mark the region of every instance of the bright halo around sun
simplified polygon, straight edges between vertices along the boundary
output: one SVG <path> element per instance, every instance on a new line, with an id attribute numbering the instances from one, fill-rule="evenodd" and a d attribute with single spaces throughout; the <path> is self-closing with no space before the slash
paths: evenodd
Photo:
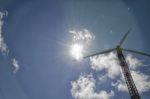
<path id="1" fill-rule="evenodd" d="M 71 51 L 70 52 L 73 58 L 77 59 L 75 60 L 80 60 L 83 56 L 83 52 L 82 54 L 83 50 L 83 46 L 77 43 L 73 44 L 71 47 Z"/>

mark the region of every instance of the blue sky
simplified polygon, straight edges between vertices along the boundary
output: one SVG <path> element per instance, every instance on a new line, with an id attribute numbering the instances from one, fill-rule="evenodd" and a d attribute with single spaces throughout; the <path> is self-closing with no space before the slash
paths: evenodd
<path id="1" fill-rule="evenodd" d="M 75 98 L 84 99 L 97 99 L 96 97 L 104 99 L 129 99 L 129 94 L 125 91 L 121 89 L 118 89 L 119 84 L 123 86 L 121 75 L 117 70 L 117 74 L 112 73 L 111 76 L 109 70 L 113 72 L 115 70 L 109 68 L 109 63 L 112 64 L 111 61 L 105 64 L 98 61 L 101 60 L 107 61 L 116 58 L 114 53 L 96 58 L 77 61 L 70 55 L 70 51 L 71 45 L 78 41 L 74 41 L 72 37 L 78 36 L 69 32 L 73 31 L 76 33 L 83 33 L 82 37 L 84 37 L 86 33 L 89 33 L 94 39 L 89 38 L 81 39 L 81 43 L 86 45 L 84 54 L 87 54 L 100 51 L 111 48 L 116 46 L 116 45 L 124 34 L 129 28 L 133 29 L 124 43 L 123 47 L 141 51 L 146 53 L 150 53 L 149 39 L 150 35 L 149 33 L 150 19 L 149 21 L 150 13 L 149 14 L 150 6 L 150 1 L 146 0 L 142 1 L 138 0 L 129 1 L 131 0 L 63 0 L 65 1 L 57 0 L 0 0 L 0 12 L 5 14 L 1 19 L 0 23 L 5 23 L 0 25 L 2 28 L 0 34 L 0 99 L 77 99 Z M 140 62 L 131 67 L 133 74 L 138 75 L 138 80 L 145 77 L 145 79 L 142 79 L 147 86 L 147 90 L 143 86 L 140 94 L 143 99 L 149 99 L 150 95 L 150 77 L 149 58 L 134 54 L 126 54 L 130 64 L 136 61 Z M 83 86 L 83 90 L 81 89 L 80 95 L 76 95 L 79 93 L 77 87 L 81 87 L 81 85 L 85 83 L 85 79 L 90 86 Z M 88 97 L 84 98 L 85 92 L 83 95 L 84 88 L 87 88 L 89 95 Z M 116 61 L 114 62 L 113 67 L 117 66 Z M 119 83 L 115 87 L 115 83 Z M 106 60 L 103 58 L 106 57 Z M 112 84 L 113 81 L 114 87 Z"/>

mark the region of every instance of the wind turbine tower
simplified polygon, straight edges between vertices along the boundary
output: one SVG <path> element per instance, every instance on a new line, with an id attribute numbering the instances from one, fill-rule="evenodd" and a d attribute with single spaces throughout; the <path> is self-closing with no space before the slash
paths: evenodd
<path id="1" fill-rule="evenodd" d="M 150 57 L 150 55 L 145 53 L 133 50 L 127 49 L 125 49 L 121 47 L 126 38 L 131 30 L 130 28 L 125 35 L 123 37 L 119 43 L 115 48 L 107 50 L 93 54 L 83 57 L 86 58 L 102 54 L 109 53 L 109 52 L 116 51 L 117 53 L 117 54 L 120 64 L 124 77 L 124 78 L 126 82 L 127 87 L 130 95 L 131 99 L 141 99 L 138 91 L 135 84 L 131 74 L 130 71 L 130 70 L 124 56 L 122 51 L 126 51 L 134 53 L 139 54 Z"/>

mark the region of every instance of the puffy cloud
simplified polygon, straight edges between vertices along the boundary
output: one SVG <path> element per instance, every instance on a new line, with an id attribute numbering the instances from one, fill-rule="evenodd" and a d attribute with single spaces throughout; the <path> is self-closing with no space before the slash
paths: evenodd
<path id="1" fill-rule="evenodd" d="M 114 83 L 112 83 L 112 86 L 116 87 L 119 90 L 117 91 L 122 91 L 127 92 L 128 90 L 126 84 L 124 80 L 124 78 L 121 72 L 121 69 L 119 64 L 118 59 L 115 53 L 111 52 L 111 53 L 95 56 L 90 58 L 91 66 L 92 69 L 98 71 L 106 70 L 106 74 L 102 76 L 99 75 L 99 79 L 100 81 L 105 80 L 106 82 L 108 78 L 114 79 L 118 81 Z M 150 90 L 150 77 L 147 75 L 142 73 L 137 70 L 139 66 L 145 66 L 140 60 L 135 57 L 134 57 L 130 54 L 129 53 L 126 57 L 126 60 L 131 70 L 131 74 L 138 90 L 141 93 L 145 92 L 149 90 Z"/>
<path id="2" fill-rule="evenodd" d="M 10 61 L 12 62 L 12 66 L 14 67 L 13 73 L 17 73 L 17 71 L 18 71 L 20 67 L 17 60 L 14 58 Z"/>
<path id="3" fill-rule="evenodd" d="M 3 21 L 4 14 L 5 16 L 6 14 L 2 12 L 0 12 L 0 53 L 4 54 L 8 53 L 8 49 L 6 43 L 5 44 L 4 39 L 2 35 L 2 31 Z"/>
<path id="4" fill-rule="evenodd" d="M 111 52 L 112 53 L 104 54 L 96 56 L 90 58 L 91 66 L 91 68 L 97 71 L 100 71 L 105 70 L 106 71 L 106 75 L 110 78 L 113 79 L 117 76 L 120 75 L 120 66 L 118 62 L 118 59 L 115 53 Z"/>
<path id="5" fill-rule="evenodd" d="M 149 90 L 150 90 L 150 77 L 149 76 L 142 73 L 138 71 L 131 71 L 131 74 L 135 83 L 136 86 L 140 94 L 141 93 L 145 92 Z M 127 92 L 128 90 L 125 82 L 123 78 L 123 77 L 114 84 L 111 84 L 116 87 L 117 87 L 119 91 L 122 91 Z"/>
<path id="6" fill-rule="evenodd" d="M 114 96 L 114 92 L 113 91 L 109 92 L 109 93 L 103 90 L 98 92 L 94 91 L 96 90 L 96 84 L 95 86 L 96 81 L 95 80 L 91 74 L 89 75 L 84 75 L 82 74 L 77 81 L 72 81 L 71 83 L 72 87 L 71 92 L 72 96 L 76 99 L 109 99 Z"/>
<path id="7" fill-rule="evenodd" d="M 85 29 L 84 29 L 80 31 L 74 30 L 70 30 L 69 33 L 71 33 L 73 35 L 72 38 L 72 39 L 74 42 L 79 41 L 83 41 L 88 42 L 94 39 L 95 37 L 89 30 Z"/>
<path id="8" fill-rule="evenodd" d="M 3 17 L 8 14 L 8 12 L 2 13 L 4 12 L 0 12 L 0 53 L 2 53 L 4 55 L 8 54 L 9 51 L 7 45 L 4 40 L 4 37 L 2 35 L 2 28 L 4 21 L 3 22 Z M 17 60 L 14 58 L 11 60 L 12 65 L 14 68 L 13 73 L 16 73 L 19 69 L 20 67 Z"/>
<path id="9" fill-rule="evenodd" d="M 126 60 L 129 65 L 131 69 L 136 69 L 141 66 L 146 66 L 141 62 L 143 61 L 141 61 L 132 55 L 130 54 L 129 53 L 126 57 Z"/>
<path id="10" fill-rule="evenodd" d="M 112 82 L 111 86 L 112 84 L 112 86 L 117 88 L 119 92 L 120 91 L 127 92 L 128 91 L 124 78 L 122 74 L 122 77 L 117 80 L 118 81 L 114 83 Z"/>
<path id="11" fill-rule="evenodd" d="M 135 84 L 140 94 L 141 93 L 145 92 L 149 90 L 150 90 L 150 78 L 149 76 L 145 74 L 140 72 L 141 71 L 136 70 L 139 68 L 137 67 L 143 66 L 147 66 L 145 65 L 138 59 L 130 54 L 129 53 L 126 57 L 126 61 L 127 61 L 131 70 L 131 74 Z M 118 87 L 116 88 L 120 91 L 124 91 L 127 92 L 128 90 L 123 76 L 123 74 L 119 80 L 116 80 L 118 81 L 114 84 L 111 85 L 116 87 Z"/>
<path id="12" fill-rule="evenodd" d="M 1 12 L 0 13 L 0 53 L 2 53 L 4 55 L 8 54 L 9 51 L 7 45 L 4 40 L 4 37 L 2 35 L 2 28 L 4 21 L 3 22 L 3 18 L 6 14 L 6 17 L 8 13 L 6 11 L 5 13 Z M 11 60 L 12 65 L 14 68 L 13 73 L 16 73 L 19 69 L 20 67 L 17 60 L 14 58 Z"/>

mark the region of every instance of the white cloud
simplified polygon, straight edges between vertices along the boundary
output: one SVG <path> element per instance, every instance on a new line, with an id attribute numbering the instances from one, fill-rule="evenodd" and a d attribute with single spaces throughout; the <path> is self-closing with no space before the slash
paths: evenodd
<path id="1" fill-rule="evenodd" d="M 17 73 L 17 71 L 18 71 L 20 67 L 17 60 L 14 58 L 10 61 L 12 62 L 12 66 L 14 67 L 13 73 Z"/>
<path id="2" fill-rule="evenodd" d="M 100 81 L 103 80 L 107 81 L 108 78 L 114 79 L 118 81 L 114 83 L 112 83 L 112 86 L 116 87 L 119 90 L 117 91 L 122 91 L 126 92 L 128 91 L 127 88 L 126 84 L 124 80 L 124 78 L 121 72 L 122 72 L 122 71 L 119 64 L 118 59 L 115 53 L 111 53 L 107 54 L 102 54 L 104 55 L 95 56 L 90 58 L 91 66 L 92 69 L 97 71 L 101 71 L 105 70 L 106 72 L 106 74 L 101 77 L 100 75 L 99 78 Z M 131 70 L 131 73 L 134 81 L 139 92 L 140 93 L 146 92 L 146 91 L 150 90 L 150 77 L 147 75 L 142 73 L 137 70 L 139 66 L 145 66 L 140 60 L 135 57 L 134 57 L 130 54 L 129 53 L 126 57 L 126 61 L 127 61 Z M 136 72 L 137 71 L 139 72 Z"/>
<path id="3" fill-rule="evenodd" d="M 8 53 L 8 49 L 6 43 L 5 44 L 4 39 L 2 35 L 2 31 L 3 21 L 4 14 L 5 15 L 7 14 L 0 12 L 0 53 L 4 54 Z"/>
<path id="4" fill-rule="evenodd" d="M 89 75 L 84 75 L 82 74 L 77 81 L 72 81 L 71 83 L 72 87 L 71 92 L 72 96 L 76 99 L 109 99 L 114 96 L 114 92 L 113 91 L 109 92 L 109 93 L 103 90 L 98 92 L 94 91 L 96 90 L 96 84 L 95 86 L 96 81 L 95 80 L 91 74 Z"/>
<path id="5" fill-rule="evenodd" d="M 100 71 L 105 70 L 106 71 L 106 75 L 110 78 L 113 79 L 117 76 L 120 75 L 121 71 L 120 73 L 120 66 L 118 62 L 118 59 L 115 53 L 111 52 L 111 53 L 99 55 L 98 56 L 90 57 L 91 67 L 93 69 L 97 71 Z"/>
<path id="6" fill-rule="evenodd" d="M 131 71 L 131 74 L 135 83 L 136 86 L 140 94 L 141 93 L 145 92 L 149 90 L 150 90 L 150 77 L 149 76 L 142 73 L 138 71 Z M 128 90 L 125 82 L 123 78 L 122 78 L 115 83 L 117 84 L 112 85 L 116 87 L 117 87 L 119 91 L 122 91 L 127 92 Z"/>
<path id="7" fill-rule="evenodd" d="M 92 33 L 88 30 L 87 29 L 83 29 L 83 30 L 80 31 L 79 29 L 79 31 L 75 30 L 71 30 L 68 32 L 72 34 L 72 40 L 75 42 L 80 42 L 85 41 L 83 42 L 88 42 L 96 38 L 95 37 L 93 34 L 94 33 Z"/>
<path id="8" fill-rule="evenodd" d="M 112 82 L 111 86 L 112 84 L 112 86 L 117 88 L 119 92 L 120 91 L 127 92 L 128 91 L 124 78 L 122 74 L 122 77 L 117 80 L 118 81 L 114 83 Z"/>
<path id="9" fill-rule="evenodd" d="M 139 68 L 137 67 L 143 66 L 147 66 L 145 65 L 138 59 L 130 54 L 129 53 L 126 57 L 126 61 L 127 61 L 131 70 L 131 74 L 135 84 L 140 94 L 141 93 L 145 92 L 149 90 L 150 90 L 150 78 L 149 76 L 145 74 L 140 72 L 141 71 L 136 70 Z M 123 91 L 127 92 L 128 91 L 123 75 L 122 75 L 120 79 L 114 84 L 111 84 L 116 87 L 117 87 L 117 88 L 119 91 Z"/>
<path id="10" fill-rule="evenodd" d="M 136 69 L 141 66 L 146 66 L 141 62 L 143 61 L 141 61 L 132 55 L 130 54 L 129 53 L 126 57 L 126 60 L 130 67 L 130 68 L 135 70 Z"/>
<path id="11" fill-rule="evenodd" d="M 8 15 L 8 14 L 7 10 L 5 13 L 1 12 L 0 13 L 0 53 L 2 53 L 4 55 L 8 54 L 9 50 L 6 43 L 5 44 L 4 37 L 2 35 L 2 29 L 4 21 L 3 22 L 3 17 Z M 14 58 L 11 60 L 12 65 L 14 68 L 13 73 L 16 73 L 19 69 L 20 67 L 17 60 Z"/>

